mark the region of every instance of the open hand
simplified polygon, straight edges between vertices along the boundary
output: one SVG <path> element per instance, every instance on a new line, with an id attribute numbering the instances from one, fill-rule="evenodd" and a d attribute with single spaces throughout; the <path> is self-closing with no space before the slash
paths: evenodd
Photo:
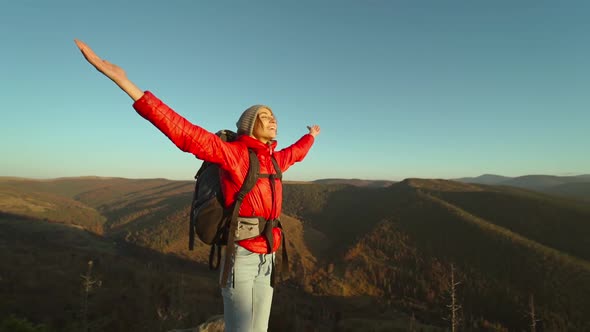
<path id="1" fill-rule="evenodd" d="M 315 138 L 320 132 L 320 127 L 318 125 L 315 125 L 311 126 L 307 126 L 308 130 L 309 130 L 309 134 L 313 136 Z"/>
<path id="2" fill-rule="evenodd" d="M 115 83 L 135 101 L 141 98 L 144 94 L 144 92 L 128 79 L 124 70 L 118 66 L 98 57 L 90 47 L 82 41 L 75 39 L 76 44 L 88 62 L 95 67 L 98 71 L 102 73 Z"/>
<path id="3" fill-rule="evenodd" d="M 118 66 L 100 58 L 95 53 L 88 45 L 83 42 L 79 40 L 75 39 L 76 44 L 88 62 L 92 65 L 100 72 L 112 80 L 116 83 L 120 83 L 128 79 L 124 70 Z"/>

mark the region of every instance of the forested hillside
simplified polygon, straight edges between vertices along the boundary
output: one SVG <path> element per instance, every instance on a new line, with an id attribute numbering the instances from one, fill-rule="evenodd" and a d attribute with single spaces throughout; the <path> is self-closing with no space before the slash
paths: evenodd
<path id="1" fill-rule="evenodd" d="M 456 297 L 458 323 L 462 330 L 483 330 L 528 331 L 533 308 L 539 329 L 551 331 L 589 331 L 590 303 L 586 294 L 590 294 L 590 207 L 581 201 L 512 187 L 472 184 L 441 180 L 408 179 L 388 186 L 351 185 L 344 183 L 289 183 L 284 186 L 283 222 L 287 236 L 291 269 L 277 290 L 271 321 L 272 330 L 289 331 L 421 330 L 428 331 L 443 330 L 449 326 L 451 296 Z M 77 178 L 49 180 L 3 179 L 0 183 L 0 244 L 3 254 L 0 272 L 0 308 L 4 318 L 11 314 L 64 331 L 74 331 L 84 324 L 113 331 L 136 330 L 162 331 L 166 329 L 193 326 L 222 311 L 216 273 L 207 270 L 209 247 L 199 242 L 194 251 L 188 251 L 188 209 L 194 184 L 188 181 Z M 90 290 L 82 286 L 88 278 L 95 281 Z M 278 319 L 289 312 L 289 320 Z"/>

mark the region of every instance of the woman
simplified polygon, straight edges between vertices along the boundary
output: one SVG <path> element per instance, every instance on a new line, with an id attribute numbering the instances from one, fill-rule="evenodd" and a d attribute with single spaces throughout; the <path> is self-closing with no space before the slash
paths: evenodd
<path id="1" fill-rule="evenodd" d="M 143 91 L 128 79 L 123 69 L 98 57 L 88 45 L 78 40 L 74 40 L 88 62 L 110 79 L 134 100 L 133 106 L 139 114 L 154 125 L 183 151 L 191 153 L 203 160 L 218 164 L 221 170 L 221 183 L 224 194 L 226 208 L 231 205 L 247 174 L 249 165 L 249 149 L 255 151 L 260 163 L 260 174 L 277 174 L 272 159 L 275 159 L 282 173 L 296 162 L 303 160 L 320 131 L 320 127 L 316 125 L 308 127 L 309 132 L 292 145 L 279 151 L 274 151 L 276 146 L 277 122 L 273 112 L 268 106 L 260 105 L 253 106 L 244 111 L 237 122 L 238 139 L 232 143 L 223 142 L 219 137 L 188 121 L 171 109 L 149 91 Z M 273 292 L 271 284 L 271 274 L 274 267 L 274 253 L 280 248 L 282 235 L 280 228 L 275 226 L 271 231 L 269 236 L 259 235 L 236 242 L 232 259 L 228 261 L 227 278 L 222 278 L 221 286 L 224 305 L 224 316 L 226 331 L 267 331 Z M 282 197 L 282 183 L 280 179 L 271 176 L 258 179 L 257 183 L 244 199 L 239 211 L 239 216 L 245 218 L 262 218 L 269 221 L 277 221 L 281 213 Z"/>

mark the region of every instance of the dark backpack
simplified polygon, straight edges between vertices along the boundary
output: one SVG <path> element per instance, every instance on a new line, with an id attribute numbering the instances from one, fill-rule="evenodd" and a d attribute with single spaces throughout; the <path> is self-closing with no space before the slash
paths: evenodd
<path id="1" fill-rule="evenodd" d="M 201 241 L 208 245 L 223 244 L 227 239 L 226 231 L 229 226 L 229 219 L 231 212 L 224 208 L 224 204 L 225 200 L 222 191 L 220 181 L 221 177 L 219 165 L 204 161 L 195 176 L 195 186 L 190 213 L 189 251 L 194 249 L 195 233 Z M 242 198 L 252 189 L 255 184 L 257 179 L 253 174 L 258 174 L 259 164 L 258 158 L 250 150 L 250 167 L 248 175 L 240 191 L 243 195 L 237 195 Z M 223 141 L 230 142 L 236 140 L 237 134 L 228 130 L 222 130 L 216 133 Z M 239 210 L 239 205 L 241 205 L 241 200 L 237 200 L 233 207 Z"/>
<path id="2" fill-rule="evenodd" d="M 225 201 L 220 182 L 221 178 L 220 169 L 217 164 L 204 161 L 195 176 L 195 187 L 190 212 L 189 250 L 194 250 L 195 234 L 203 242 L 211 246 L 209 261 L 210 268 L 215 269 L 219 267 L 220 259 L 220 246 L 228 244 L 228 239 L 233 246 L 233 237 L 228 236 L 230 228 L 236 224 L 239 211 L 244 198 L 252 190 L 260 176 L 260 165 L 257 155 L 253 150 L 249 149 L 249 170 L 242 186 L 236 195 L 235 201 L 229 208 L 225 208 Z M 237 134 L 229 130 L 222 130 L 216 133 L 223 141 L 232 142 L 237 138 Z M 276 171 L 273 177 L 283 178 L 281 172 L 273 156 L 272 160 Z M 217 265 L 214 264 L 215 252 L 217 248 Z M 268 173 L 261 176 L 269 177 Z M 229 252 L 233 252 L 232 247 Z"/>

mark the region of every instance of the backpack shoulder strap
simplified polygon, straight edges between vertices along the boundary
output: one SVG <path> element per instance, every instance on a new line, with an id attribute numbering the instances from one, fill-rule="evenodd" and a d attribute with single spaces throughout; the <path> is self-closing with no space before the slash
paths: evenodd
<path id="1" fill-rule="evenodd" d="M 260 175 L 260 163 L 256 154 L 252 149 L 248 149 L 249 157 L 249 165 L 248 172 L 239 191 L 235 196 L 235 200 L 231 208 L 227 238 L 226 253 L 224 264 L 222 277 L 219 284 L 224 288 L 227 284 L 229 273 L 230 263 L 235 253 L 235 233 L 238 225 L 237 220 L 242 202 L 245 197 L 254 187 Z"/>
<path id="2" fill-rule="evenodd" d="M 240 189 L 235 197 L 235 201 L 242 201 L 248 193 L 252 190 L 256 183 L 260 175 L 260 163 L 256 154 L 252 149 L 248 149 L 249 155 L 249 165 L 248 172 Z"/>
<path id="3" fill-rule="evenodd" d="M 275 169 L 275 173 L 274 177 L 282 181 L 282 172 L 278 164 L 278 163 L 275 158 L 273 154 L 271 157 L 271 159 L 272 163 Z"/>

